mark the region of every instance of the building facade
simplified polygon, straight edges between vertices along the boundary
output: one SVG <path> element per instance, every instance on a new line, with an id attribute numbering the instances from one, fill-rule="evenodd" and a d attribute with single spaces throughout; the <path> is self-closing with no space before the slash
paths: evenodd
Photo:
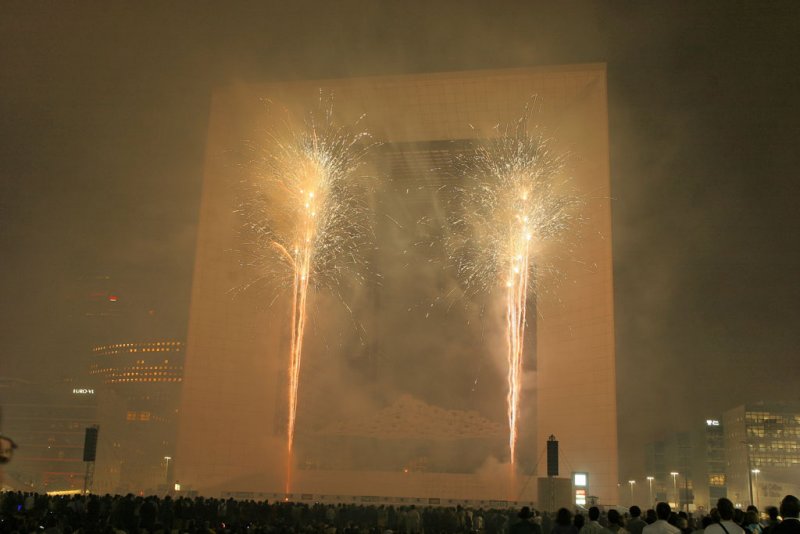
<path id="1" fill-rule="evenodd" d="M 752 503 L 761 508 L 768 504 L 775 505 L 787 494 L 796 494 L 800 489 L 800 404 L 756 403 L 739 406 L 723 413 L 724 437 L 727 465 L 728 497 L 736 504 L 744 507 Z"/>
<path id="2" fill-rule="evenodd" d="M 100 426 L 97 459 L 93 490 L 100 493 L 148 493 L 167 489 L 172 481 L 172 459 L 175 455 L 175 440 L 184 362 L 184 342 L 172 339 L 107 344 L 94 347 L 92 351 L 94 362 L 90 365 L 89 374 L 94 381 L 98 401 L 97 420 Z"/>
<path id="3" fill-rule="evenodd" d="M 698 481 L 698 500 L 709 508 L 714 506 L 718 499 L 728 496 L 726 460 L 724 433 L 724 427 L 721 421 L 717 419 L 705 419 L 705 448 L 704 461 L 706 478 Z"/>
<path id="4" fill-rule="evenodd" d="M 719 419 L 709 419 L 695 421 L 690 430 L 671 434 L 660 440 L 646 444 L 645 450 L 645 471 L 653 480 L 642 479 L 640 494 L 653 488 L 651 505 L 658 501 L 669 502 L 675 507 L 685 510 L 707 510 L 714 506 L 718 498 L 727 496 L 725 451 L 724 442 L 724 427 Z"/>
<path id="5" fill-rule="evenodd" d="M 176 461 L 177 479 L 207 495 L 228 491 L 286 491 L 288 464 L 295 464 L 291 491 L 345 495 L 385 495 L 516 500 L 535 495 L 537 485 L 525 483 L 533 475 L 547 436 L 555 435 L 573 470 L 590 474 L 588 492 L 608 504 L 618 503 L 615 370 L 606 76 L 604 64 L 243 85 L 222 88 L 213 94 L 190 317 L 187 360 Z M 539 257 L 559 273 L 529 304 L 517 466 L 509 468 L 506 439 L 493 434 L 464 440 L 457 428 L 432 440 L 415 433 L 420 424 L 450 410 L 456 420 L 488 421 L 507 432 L 503 298 L 492 295 L 470 300 L 448 267 L 447 250 L 442 246 L 448 187 L 460 184 L 450 167 L 454 155 L 498 134 L 497 124 L 514 124 L 536 95 L 534 122 L 554 133 L 559 150 L 577 155 L 569 163 L 570 182 L 587 199 L 581 215 L 590 221 L 591 231 L 576 232 L 566 244 L 539 251 Z M 313 312 L 304 343 L 298 404 L 296 449 L 287 460 L 286 433 L 289 316 L 286 296 L 257 290 L 265 276 L 241 260 L 243 217 L 243 165 L 231 157 L 245 140 L 264 139 L 288 122 L 301 122 L 320 101 L 320 92 L 334 95 L 336 124 L 364 127 L 381 146 L 368 152 L 362 174 L 372 176 L 368 197 L 376 246 L 366 252 L 374 276 L 332 292 L 323 288 L 311 295 Z M 327 428 L 348 428 L 347 421 L 377 421 L 406 397 L 422 411 L 404 415 L 410 438 L 386 435 L 381 426 L 359 425 L 357 436 L 319 435 Z M 439 451 L 464 449 L 463 462 L 454 462 Z M 381 453 L 391 446 L 391 461 L 381 462 Z"/>
<path id="6" fill-rule="evenodd" d="M 64 380 L 42 383 L 5 379 L 0 384 L 0 405 L 2 409 L 2 425 L 0 431 L 14 440 L 18 447 L 11 462 L 4 467 L 4 486 L 16 490 L 38 492 L 83 490 L 86 467 L 83 458 L 85 429 L 96 424 L 96 390 L 85 381 Z"/>
<path id="7" fill-rule="evenodd" d="M 647 444 L 645 448 L 645 469 L 649 476 L 653 476 L 653 500 L 669 502 L 673 507 L 681 509 L 694 506 L 694 488 L 698 474 L 694 458 L 699 444 L 696 437 L 687 431 L 672 434 L 661 440 Z"/>

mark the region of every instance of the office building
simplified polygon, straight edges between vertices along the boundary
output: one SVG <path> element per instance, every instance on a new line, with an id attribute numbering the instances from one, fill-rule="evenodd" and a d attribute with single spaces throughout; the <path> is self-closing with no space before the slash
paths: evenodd
<path id="1" fill-rule="evenodd" d="M 184 342 L 172 339 L 117 343 L 96 346 L 92 349 L 93 361 L 89 369 L 98 401 L 97 419 L 100 426 L 97 454 L 97 464 L 93 490 L 102 493 L 147 493 L 166 489 L 171 480 L 171 461 L 175 454 L 175 439 L 184 361 Z"/>
<path id="2" fill-rule="evenodd" d="M 645 468 L 646 476 L 636 482 L 640 484 L 637 496 L 648 495 L 647 499 L 639 502 L 649 502 L 651 485 L 653 502 L 664 501 L 684 510 L 707 510 L 714 506 L 718 498 L 727 496 L 725 454 L 722 422 L 717 419 L 708 418 L 694 421 L 689 430 L 674 433 L 654 442 L 648 443 L 645 448 Z"/>
<path id="3" fill-rule="evenodd" d="M 728 496 L 734 503 L 743 507 L 752 503 L 762 508 L 768 504 L 775 505 L 787 494 L 798 494 L 800 490 L 800 405 L 788 403 L 756 403 L 738 406 L 723 413 L 725 455 L 727 462 L 727 476 Z"/>
<path id="4" fill-rule="evenodd" d="M 0 407 L 2 411 L 2 424 L 0 432 L 14 440 L 18 447 L 11 462 L 4 467 L 4 487 L 14 490 L 39 492 L 60 491 L 74 491 L 83 489 L 86 465 L 83 461 L 83 452 L 85 429 L 96 424 L 96 391 L 84 380 L 61 380 L 35 383 L 23 380 L 4 379 L 0 384 Z"/>

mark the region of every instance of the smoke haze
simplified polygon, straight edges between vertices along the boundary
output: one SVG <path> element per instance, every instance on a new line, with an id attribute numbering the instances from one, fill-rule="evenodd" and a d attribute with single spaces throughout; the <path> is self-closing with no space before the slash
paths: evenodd
<path id="1" fill-rule="evenodd" d="M 79 317 L 85 281 L 108 275 L 109 288 L 133 309 L 128 331 L 185 337 L 211 95 L 214 88 L 240 80 L 252 82 L 598 62 L 608 63 L 620 454 L 622 478 L 641 474 L 643 443 L 686 426 L 689 416 L 716 417 L 723 410 L 750 400 L 797 400 L 799 310 L 798 167 L 800 60 L 800 8 L 795 2 L 747 3 L 576 3 L 568 6 L 517 2 L 271 2 L 223 6 L 209 2 L 180 2 L 167 5 L 6 3 L 0 25 L 0 253 L 2 376 L 40 379 L 71 375 L 93 341 Z M 370 352 L 351 323 L 316 337 L 312 344 L 351 347 L 352 360 L 333 360 L 319 387 L 335 396 L 340 384 L 358 380 L 348 391 L 369 390 L 367 366 L 377 366 L 438 406 L 474 404 L 502 417 L 503 405 L 476 400 L 486 383 L 500 379 L 491 357 L 484 368 L 459 368 L 459 352 L 478 343 L 489 343 L 477 327 L 460 336 L 448 331 L 431 350 L 442 355 L 422 378 L 401 359 Z M 403 260 L 424 237 L 415 217 L 389 205 L 387 209 L 403 228 L 383 220 L 397 257 L 381 269 L 385 284 L 432 286 L 459 291 L 450 280 L 439 280 L 439 266 L 410 275 Z M 418 322 L 440 320 L 447 307 L 429 301 L 412 291 L 393 303 L 392 326 L 416 331 Z M 490 328 L 498 313 L 475 306 L 462 319 Z M 344 397 L 343 410 L 367 409 L 357 394 Z M 370 392 L 388 404 L 394 391 Z M 386 198 L 405 193 L 387 184 Z M 436 388 L 446 378 L 454 390 Z"/>

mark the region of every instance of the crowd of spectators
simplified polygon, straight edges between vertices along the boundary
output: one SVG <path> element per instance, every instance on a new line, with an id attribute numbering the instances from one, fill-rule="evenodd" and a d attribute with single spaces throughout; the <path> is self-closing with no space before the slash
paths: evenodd
<path id="1" fill-rule="evenodd" d="M 553 515 L 524 507 L 520 510 L 493 509 L 487 510 L 458 507 L 372 506 L 342 504 L 304 503 L 179 497 L 87 495 L 51 496 L 32 493 L 7 492 L 0 494 L 0 534 L 264 534 L 273 533 L 376 534 L 436 534 L 440 533 L 533 534 L 800 534 L 800 501 L 790 494 L 783 499 L 780 510 L 769 506 L 762 515 L 756 507 L 739 510 L 728 499 L 722 499 L 704 516 L 672 511 L 666 502 L 643 512 L 636 506 L 623 510 L 615 508 L 602 511 L 597 507 L 574 512 L 563 508 Z"/>

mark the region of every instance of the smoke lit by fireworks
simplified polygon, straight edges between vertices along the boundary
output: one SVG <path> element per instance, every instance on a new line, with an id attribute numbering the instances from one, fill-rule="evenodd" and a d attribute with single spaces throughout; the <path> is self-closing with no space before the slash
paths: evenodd
<path id="1" fill-rule="evenodd" d="M 536 255 L 546 242 L 563 236 L 577 214 L 579 198 L 566 192 L 562 175 L 566 160 L 565 154 L 555 152 L 552 141 L 538 128 L 529 129 L 527 116 L 510 126 L 498 130 L 498 135 L 455 161 L 455 167 L 465 180 L 457 190 L 457 205 L 452 211 L 448 240 L 453 262 L 460 278 L 470 291 L 495 293 L 502 291 L 505 297 L 507 354 L 507 403 L 510 461 L 515 464 L 526 322 L 527 297 L 536 293 L 541 274 L 552 267 Z"/>
<path id="2" fill-rule="evenodd" d="M 371 143 L 368 132 L 354 132 L 334 124 L 331 102 L 323 103 L 321 112 L 311 113 L 301 128 L 287 125 L 285 134 L 270 132 L 265 143 L 254 143 L 249 146 L 256 156 L 247 165 L 251 192 L 244 205 L 248 217 L 247 228 L 254 237 L 253 245 L 257 266 L 263 274 L 261 279 L 279 288 L 291 288 L 291 333 L 288 371 L 287 476 L 287 493 L 291 484 L 291 470 L 309 289 L 325 287 L 338 294 L 338 286 L 345 271 L 363 279 L 364 258 L 362 251 L 370 242 L 364 184 L 354 175 Z"/>

